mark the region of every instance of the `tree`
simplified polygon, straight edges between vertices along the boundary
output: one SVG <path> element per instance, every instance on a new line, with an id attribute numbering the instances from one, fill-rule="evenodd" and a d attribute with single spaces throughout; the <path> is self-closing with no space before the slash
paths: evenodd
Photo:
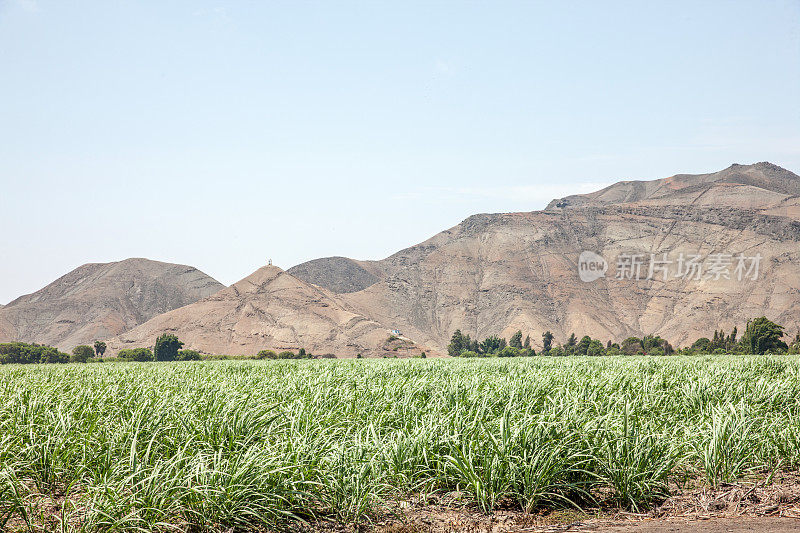
<path id="1" fill-rule="evenodd" d="M 448 346 L 448 354 L 453 357 L 459 356 L 463 350 L 469 348 L 469 342 L 467 339 L 467 346 L 464 346 L 465 340 L 459 328 L 452 335 L 450 344 Z"/>
<path id="2" fill-rule="evenodd" d="M 92 346 L 84 345 L 79 345 L 74 348 L 72 352 L 72 356 L 70 358 L 70 362 L 86 363 L 87 361 L 95 355 L 95 351 Z"/>
<path id="3" fill-rule="evenodd" d="M 36 344 L 30 344 L 18 342 L 0 344 L 0 364 L 16 363 L 21 364 L 50 363 L 67 363 L 71 357 L 68 354 L 61 352 L 55 348 Z"/>
<path id="4" fill-rule="evenodd" d="M 588 350 L 592 340 L 588 335 L 583 337 L 580 341 L 575 347 L 575 353 L 582 355 L 587 355 Z"/>
<path id="5" fill-rule="evenodd" d="M 737 342 L 737 328 L 734 326 L 726 342 L 726 348 L 728 351 L 732 351 L 735 349 Z"/>
<path id="6" fill-rule="evenodd" d="M 564 351 L 566 355 L 574 355 L 577 351 L 578 340 L 574 333 L 571 333 L 567 340 L 563 346 Z"/>
<path id="7" fill-rule="evenodd" d="M 800 354 L 800 333 L 797 333 L 788 350 L 788 353 L 791 354 L 795 355 Z"/>
<path id="8" fill-rule="evenodd" d="M 586 355 L 591 356 L 601 356 L 606 354 L 606 351 L 601 341 L 594 339 L 590 343 L 587 349 Z"/>
<path id="9" fill-rule="evenodd" d="M 275 351 L 266 349 L 258 352 L 257 356 L 256 354 L 256 359 L 277 359 L 277 354 Z"/>
<path id="10" fill-rule="evenodd" d="M 178 356 L 178 351 L 185 345 L 174 335 L 164 333 L 157 338 L 153 352 L 156 361 L 172 361 L 176 360 Z"/>
<path id="11" fill-rule="evenodd" d="M 524 349 L 530 350 L 531 348 L 530 340 L 530 336 L 528 335 L 526 335 L 523 347 L 524 347 Z"/>
<path id="12" fill-rule="evenodd" d="M 698 353 L 707 353 L 711 352 L 711 340 L 707 337 L 701 337 L 692 343 L 692 350 Z"/>
<path id="13" fill-rule="evenodd" d="M 668 355 L 673 354 L 674 350 L 670 343 L 659 336 L 655 336 L 647 335 L 642 340 L 642 346 L 645 353 L 652 355 Z"/>
<path id="14" fill-rule="evenodd" d="M 105 342 L 99 341 L 95 341 L 94 344 L 94 350 L 96 354 L 98 357 L 102 357 L 105 352 L 107 347 Z"/>
<path id="15" fill-rule="evenodd" d="M 506 341 L 496 336 L 490 336 L 485 339 L 480 345 L 481 351 L 485 354 L 493 354 L 501 350 L 506 347 Z"/>
<path id="16" fill-rule="evenodd" d="M 623 341 L 621 347 L 621 351 L 626 355 L 631 355 L 640 354 L 644 353 L 643 347 L 642 340 L 636 337 L 629 337 Z"/>
<path id="17" fill-rule="evenodd" d="M 709 351 L 714 352 L 714 351 L 723 347 L 725 337 L 724 332 L 715 330 L 709 346 Z"/>
<path id="18" fill-rule="evenodd" d="M 522 333 L 520 329 L 510 338 L 508 345 L 514 348 L 521 349 L 523 348 L 522 337 Z"/>
<path id="19" fill-rule="evenodd" d="M 571 347 L 575 347 L 578 343 L 577 338 L 574 332 L 570 334 L 570 335 L 566 342 L 565 346 Z"/>
<path id="20" fill-rule="evenodd" d="M 554 337 L 554 335 L 548 330 L 542 334 L 543 342 L 543 352 L 546 353 L 550 351 Z"/>
<path id="21" fill-rule="evenodd" d="M 476 352 L 476 353 L 480 351 L 480 344 L 477 339 L 472 340 L 468 343 L 469 347 L 468 349 L 471 351 Z M 469 340 L 469 336 L 465 337 Z"/>
<path id="22" fill-rule="evenodd" d="M 787 350 L 787 344 L 780 339 L 784 336 L 783 326 L 778 325 L 763 316 L 748 322 L 746 329 L 742 337 L 741 342 L 744 348 L 750 353 L 754 354 L 777 353 Z"/>

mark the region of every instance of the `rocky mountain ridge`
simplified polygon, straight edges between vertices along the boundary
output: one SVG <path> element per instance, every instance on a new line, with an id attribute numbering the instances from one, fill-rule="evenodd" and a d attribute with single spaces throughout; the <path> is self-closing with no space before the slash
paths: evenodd
<path id="1" fill-rule="evenodd" d="M 402 331 L 404 353 L 443 353 L 455 328 L 480 339 L 494 334 L 508 337 L 520 329 L 540 347 L 542 332 L 550 330 L 561 343 L 572 333 L 618 342 L 629 336 L 660 335 L 681 346 L 721 328 L 742 327 L 748 319 L 762 315 L 785 325 L 792 336 L 800 324 L 800 176 L 770 163 L 731 166 L 719 172 L 696 175 L 681 174 L 654 181 L 623 181 L 592 193 L 556 199 L 541 211 L 474 215 L 424 241 L 376 262 L 339 257 L 321 258 L 283 270 L 267 265 L 227 289 L 193 268 L 171 265 L 166 281 L 154 273 L 137 277 L 109 266 L 85 265 L 35 294 L 20 298 L 0 310 L 0 337 L 65 345 L 104 337 L 112 349 L 151 345 L 159 333 L 175 333 L 191 348 L 211 353 L 255 355 L 260 349 L 299 349 L 341 355 L 380 355 L 391 349 L 390 331 Z M 579 272 L 579 256 L 589 251 L 606 263 L 602 275 L 585 282 Z M 686 258 L 697 256 L 702 274 L 695 278 L 681 273 Z M 757 276 L 741 275 L 737 261 L 758 261 Z M 727 262 L 725 275 L 713 275 L 723 257 Z M 633 276 L 633 260 L 641 263 Z"/>

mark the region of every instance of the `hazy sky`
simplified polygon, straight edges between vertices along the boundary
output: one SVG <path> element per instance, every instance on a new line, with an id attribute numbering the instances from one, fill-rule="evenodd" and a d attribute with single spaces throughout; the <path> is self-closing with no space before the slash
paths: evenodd
<path id="1" fill-rule="evenodd" d="M 800 1 L 692 2 L 490 2 L 179 2 L 0 0 L 0 304 L 39 288 L 81 264 L 142 257 L 194 265 L 227 284 L 246 276 L 268 259 L 285 268 L 312 258 L 336 254 L 374 260 L 423 240 L 476 212 L 527 211 L 542 208 L 551 198 L 594 189 L 617 180 L 716 171 L 732 164 L 767 160 L 800 173 Z"/>

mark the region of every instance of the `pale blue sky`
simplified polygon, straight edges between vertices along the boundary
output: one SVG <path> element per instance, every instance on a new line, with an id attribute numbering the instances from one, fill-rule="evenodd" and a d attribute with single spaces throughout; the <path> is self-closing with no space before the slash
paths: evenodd
<path id="1" fill-rule="evenodd" d="M 271 259 L 284 268 L 312 258 L 336 254 L 373 260 L 423 240 L 476 212 L 528 211 L 541 208 L 553 197 L 591 190 L 620 179 L 662 177 L 681 172 L 699 173 L 763 159 L 800 172 L 800 1 L 702 2 L 525 2 L 179 2 L 0 0 L 0 227 L 0 303 L 35 290 L 81 264 L 141 256 L 194 265 L 228 285 Z"/>

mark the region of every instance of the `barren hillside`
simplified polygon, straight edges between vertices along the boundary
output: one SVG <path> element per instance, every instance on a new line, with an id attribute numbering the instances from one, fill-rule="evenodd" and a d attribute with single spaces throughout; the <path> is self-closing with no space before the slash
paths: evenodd
<path id="1" fill-rule="evenodd" d="M 86 264 L 61 277 L 37 292 L 20 297 L 0 309 L 0 342 L 13 340 L 50 344 L 68 351 L 77 345 L 111 337 L 146 321 L 154 316 L 194 302 L 219 290 L 223 285 L 194 267 L 167 263 L 137 258 L 117 262 Z"/>
<path id="2" fill-rule="evenodd" d="M 630 335 L 659 334 L 681 345 L 721 327 L 742 326 L 749 318 L 764 314 L 793 330 L 800 325 L 800 224 L 798 220 L 800 177 L 768 162 L 751 165 L 735 165 L 718 173 L 694 176 L 682 175 L 650 182 L 621 182 L 595 193 L 554 200 L 545 211 L 474 216 L 420 244 L 394 254 L 370 267 L 381 279 L 362 290 L 340 295 L 363 315 L 399 328 L 417 341 L 444 349 L 455 328 L 480 337 L 497 333 L 508 336 L 520 328 L 538 342 L 543 331 L 551 329 L 562 342 L 571 332 L 619 341 Z M 732 256 L 727 279 L 688 279 L 676 276 L 679 256 L 701 255 L 706 263 L 719 253 Z M 615 279 L 619 257 L 640 254 L 644 263 L 642 274 L 646 274 L 651 253 L 661 260 L 666 252 L 670 270 L 665 280 L 660 274 L 652 279 Z M 586 284 L 578 278 L 577 259 L 584 249 L 601 254 L 610 264 L 606 277 Z M 301 277 L 313 268 L 326 272 L 308 274 L 306 280 L 334 280 L 326 286 L 335 291 L 338 275 L 349 276 L 349 270 L 338 271 L 340 262 L 315 261 L 292 269 Z M 746 257 L 761 256 L 758 279 L 737 279 L 734 271 L 739 253 Z"/>
<path id="3" fill-rule="evenodd" d="M 304 348 L 314 354 L 330 353 L 353 356 L 363 352 L 375 352 L 390 335 L 387 327 L 358 313 L 328 291 L 294 277 L 275 266 L 265 266 L 233 285 L 195 303 L 159 316 L 111 341 L 110 346 L 114 349 L 136 346 L 150 346 L 161 333 L 174 333 L 191 348 L 209 353 L 240 355 L 254 355 L 262 349 L 284 350 Z"/>

